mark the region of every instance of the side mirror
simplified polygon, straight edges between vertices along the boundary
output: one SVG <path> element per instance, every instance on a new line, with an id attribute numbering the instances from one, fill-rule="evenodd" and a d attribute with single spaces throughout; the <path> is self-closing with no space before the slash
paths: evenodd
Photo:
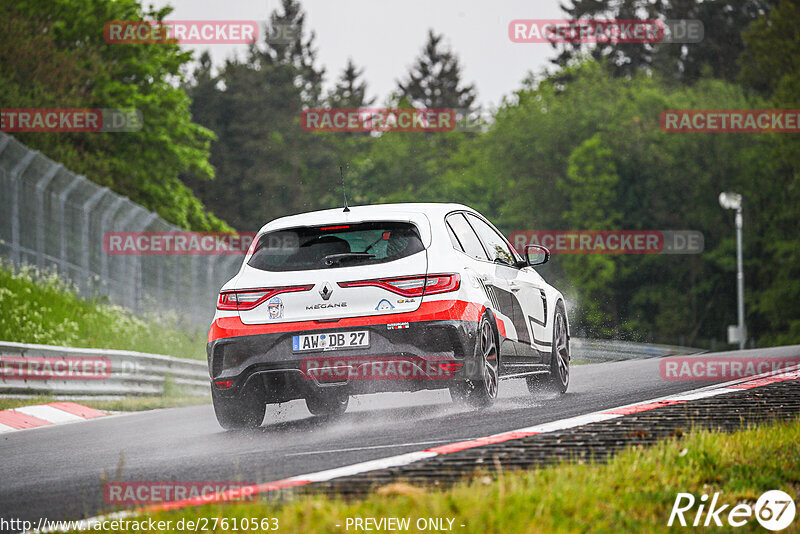
<path id="1" fill-rule="evenodd" d="M 528 266 L 532 266 L 544 264 L 549 260 L 550 254 L 549 250 L 545 247 L 538 245 L 526 245 L 524 249 L 524 258 Z"/>

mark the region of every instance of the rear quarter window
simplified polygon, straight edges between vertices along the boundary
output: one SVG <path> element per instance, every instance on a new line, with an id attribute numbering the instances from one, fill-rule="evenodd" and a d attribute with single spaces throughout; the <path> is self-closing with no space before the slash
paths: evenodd
<path id="1" fill-rule="evenodd" d="M 487 256 L 479 239 L 470 225 L 461 213 L 456 213 L 448 216 L 446 220 L 448 227 L 448 232 L 452 231 L 451 242 L 453 237 L 455 238 L 453 245 L 456 250 L 460 250 L 469 256 L 481 260 L 488 260 Z"/>

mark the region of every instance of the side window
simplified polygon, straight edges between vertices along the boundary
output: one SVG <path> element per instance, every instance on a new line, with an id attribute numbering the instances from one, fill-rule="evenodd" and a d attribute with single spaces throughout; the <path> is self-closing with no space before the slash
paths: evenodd
<path id="1" fill-rule="evenodd" d="M 464 252 L 464 248 L 461 245 L 452 228 L 448 222 L 445 222 L 446 228 L 452 244 L 453 248 L 462 252 Z"/>
<path id="2" fill-rule="evenodd" d="M 483 220 L 471 214 L 468 214 L 468 220 L 480 238 L 490 256 L 489 260 L 505 263 L 512 266 L 517 261 L 505 238 Z"/>
<path id="3" fill-rule="evenodd" d="M 460 249 L 467 255 L 480 260 L 487 260 L 486 254 L 477 236 L 462 214 L 453 214 L 447 218 L 448 227 L 453 233 L 457 241 L 461 245 Z"/>

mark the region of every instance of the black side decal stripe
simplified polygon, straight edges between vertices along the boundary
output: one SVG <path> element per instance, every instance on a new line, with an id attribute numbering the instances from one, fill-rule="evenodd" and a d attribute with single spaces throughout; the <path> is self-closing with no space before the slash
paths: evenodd
<path id="1" fill-rule="evenodd" d="M 551 347 L 553 343 L 549 342 L 545 342 L 540 340 L 537 340 L 534 336 L 533 341 L 534 343 L 543 346 Z M 528 319 L 530 323 L 531 321 L 531 332 L 533 332 L 533 323 L 539 324 L 543 326 L 545 325 L 534 318 L 528 315 Z"/>
<path id="2" fill-rule="evenodd" d="M 524 314 L 518 299 L 513 293 L 497 286 L 491 286 L 499 303 L 501 312 L 511 319 L 517 332 L 517 340 L 527 344 L 531 344 L 531 340 L 529 334 Z"/>
<path id="3" fill-rule="evenodd" d="M 542 322 L 531 316 L 528 316 L 529 321 L 531 321 L 536 324 L 541 326 L 544 327 L 546 326 L 546 322 Z"/>
<path id="4" fill-rule="evenodd" d="M 543 327 L 546 327 L 547 319 L 547 303 L 546 296 L 544 290 L 540 290 L 540 295 L 541 295 L 544 314 L 544 319 L 541 321 L 535 318 L 529 316 L 529 320 L 533 321 L 534 323 Z"/>

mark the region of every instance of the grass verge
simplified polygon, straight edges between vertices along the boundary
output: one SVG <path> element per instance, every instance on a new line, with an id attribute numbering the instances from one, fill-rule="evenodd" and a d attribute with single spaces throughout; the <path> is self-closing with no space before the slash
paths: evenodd
<path id="1" fill-rule="evenodd" d="M 159 314 L 141 318 L 119 306 L 112 305 L 100 299 L 92 300 L 81 298 L 73 287 L 54 274 L 43 273 L 32 267 L 14 269 L 6 262 L 0 262 L 0 340 L 25 343 L 45 344 L 74 347 L 129 350 L 203 360 L 205 356 L 205 332 L 181 323 L 178 317 Z"/>
<path id="2" fill-rule="evenodd" d="M 79 400 L 72 401 L 79 404 L 104 411 L 136 411 L 206 404 L 211 402 L 210 396 L 127 396 L 119 399 Z M 43 404 L 59 400 L 46 396 L 26 398 L 0 398 L 0 410 Z"/>
<path id="3" fill-rule="evenodd" d="M 651 447 L 628 449 L 604 464 L 583 464 L 567 463 L 538 470 L 501 474 L 497 479 L 483 475 L 444 491 L 434 491 L 398 483 L 380 488 L 367 499 L 349 502 L 322 496 L 305 496 L 282 505 L 264 501 L 241 504 L 207 506 L 141 516 L 135 519 L 170 520 L 174 530 L 177 521 L 206 519 L 209 529 L 214 518 L 228 518 L 227 528 L 220 521 L 211 532 L 232 532 L 232 518 L 276 518 L 281 533 L 335 533 L 364 531 L 346 527 L 348 518 L 411 518 L 409 532 L 417 532 L 416 523 L 419 518 L 436 518 L 453 519 L 452 531 L 464 533 L 637 532 L 686 532 L 700 529 L 715 532 L 767 532 L 753 517 L 743 527 L 733 528 L 727 524 L 727 512 L 740 501 L 752 504 L 767 490 L 780 489 L 797 498 L 800 485 L 800 419 L 739 431 L 732 434 L 695 430 L 681 437 L 660 442 Z M 718 505 L 731 504 L 721 517 L 724 527 L 667 527 L 670 512 L 678 492 L 693 493 L 698 500 L 702 494 L 720 493 Z M 800 532 L 800 517 L 796 519 L 783 533 Z M 700 500 L 686 515 L 690 526 Z M 115 532 L 135 532 L 124 528 Z"/>

